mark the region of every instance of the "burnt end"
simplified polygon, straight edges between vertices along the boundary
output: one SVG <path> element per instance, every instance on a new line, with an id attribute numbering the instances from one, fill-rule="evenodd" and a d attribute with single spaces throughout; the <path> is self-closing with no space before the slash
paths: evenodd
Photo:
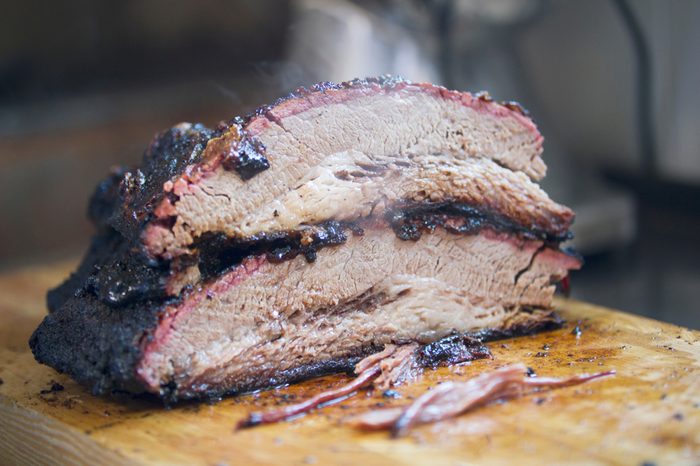
<path id="1" fill-rule="evenodd" d="M 77 271 L 70 276 L 63 284 L 47 293 L 48 311 L 53 312 L 71 298 L 82 293 L 93 295 L 103 303 L 115 307 L 123 306 L 130 303 L 148 300 L 162 300 L 166 298 L 165 289 L 172 273 L 168 262 L 163 261 L 159 262 L 149 259 L 138 246 L 132 246 L 118 232 L 108 229 L 94 237 L 90 247 Z"/>
<path id="2" fill-rule="evenodd" d="M 139 169 L 127 170 L 123 167 L 113 170 L 109 177 L 99 184 L 91 198 L 88 209 L 88 216 L 98 228 L 98 233 L 93 239 L 90 247 L 77 271 L 61 285 L 49 292 L 47 298 L 49 311 L 55 310 L 71 297 L 82 291 L 93 293 L 105 303 L 114 306 L 121 306 L 131 302 L 165 298 L 165 288 L 171 275 L 169 263 L 162 261 L 153 261 L 142 252 L 139 238 L 142 226 L 150 217 L 153 209 L 164 195 L 162 188 L 164 183 L 183 171 L 185 167 L 198 161 L 209 139 L 216 136 L 221 129 L 211 130 L 199 124 L 181 124 L 158 135 L 153 141 L 144 155 L 142 165 Z"/>
<path id="3" fill-rule="evenodd" d="M 72 377 L 82 384 L 90 388 L 94 394 L 104 394 L 116 390 L 125 390 L 134 393 L 144 392 L 144 386 L 135 378 L 134 367 L 141 354 L 141 340 L 145 334 L 156 327 L 161 306 L 156 303 L 145 303 L 135 306 L 113 309 L 88 294 L 83 293 L 78 296 L 70 298 L 60 307 L 46 317 L 32 335 L 29 344 L 36 360 Z"/>
<path id="4" fill-rule="evenodd" d="M 119 182 L 119 193 L 108 223 L 130 240 L 137 240 L 143 224 L 150 219 L 152 212 L 164 195 L 163 184 L 183 172 L 186 167 L 199 161 L 208 141 L 212 138 L 218 136 L 220 130 L 212 130 L 200 124 L 181 124 L 163 132 L 156 136 L 144 154 L 141 166 L 137 169 L 124 172 Z"/>
<path id="5" fill-rule="evenodd" d="M 111 306 L 122 306 L 135 302 L 165 298 L 165 290 L 171 275 L 170 263 L 165 261 L 154 261 L 148 258 L 139 246 L 132 246 L 127 242 L 123 240 L 115 246 L 112 254 L 99 263 L 94 265 L 91 273 L 85 280 L 84 289 L 93 294 L 102 302 Z"/>
<path id="6" fill-rule="evenodd" d="M 438 227 L 442 227 L 453 233 L 462 234 L 475 234 L 487 228 L 503 233 L 512 234 L 525 239 L 543 240 L 548 244 L 554 246 L 573 237 L 566 224 L 553 224 L 547 228 L 543 225 L 524 225 L 510 218 L 483 207 L 457 202 L 425 202 L 401 202 L 386 212 L 385 217 L 399 239 L 407 240 L 419 240 L 423 233 L 430 233 Z"/>
<path id="7" fill-rule="evenodd" d="M 246 136 L 237 144 L 232 145 L 224 155 L 222 161 L 223 169 L 236 171 L 242 180 L 247 180 L 253 177 L 259 173 L 270 168 L 269 162 L 264 155 L 266 150 L 265 146 L 257 139 L 249 136 Z"/>
<path id="8" fill-rule="evenodd" d="M 419 351 L 419 364 L 423 367 L 433 367 L 450 365 L 473 360 L 487 358 L 491 358 L 491 353 L 487 346 L 480 340 L 464 334 L 457 334 L 423 346 Z"/>

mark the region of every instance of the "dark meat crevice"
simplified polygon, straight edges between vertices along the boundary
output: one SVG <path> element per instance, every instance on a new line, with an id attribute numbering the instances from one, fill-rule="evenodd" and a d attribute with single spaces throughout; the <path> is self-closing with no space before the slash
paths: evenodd
<path id="1" fill-rule="evenodd" d="M 221 233 L 206 233 L 195 241 L 192 249 L 198 257 L 199 268 L 204 280 L 215 278 L 224 273 L 232 267 L 240 264 L 245 257 L 254 256 L 265 254 L 270 262 L 277 263 L 292 259 L 299 255 L 303 255 L 309 263 L 314 261 L 318 250 L 324 247 L 346 243 L 348 231 L 362 236 L 363 230 L 355 224 L 348 222 L 327 221 L 319 224 L 291 232 L 287 231 L 266 233 L 243 239 L 229 238 Z"/>
<path id="2" fill-rule="evenodd" d="M 524 239 L 542 240 L 549 245 L 555 246 L 574 237 L 570 231 L 563 234 L 559 234 L 528 225 L 522 225 L 501 214 L 496 213 L 480 207 L 458 202 L 405 202 L 399 204 L 388 211 L 386 217 L 398 237 L 405 240 L 415 240 L 420 238 L 423 233 L 432 231 L 439 226 L 446 228 L 450 232 L 462 234 L 469 234 L 478 232 L 485 228 L 489 228 L 501 233 L 513 234 Z"/>
<path id="3" fill-rule="evenodd" d="M 519 280 L 525 273 L 531 269 L 537 257 L 537 255 L 541 253 L 547 246 L 544 244 L 534 252 L 527 266 L 517 272 L 514 276 L 514 282 L 513 280 L 514 285 L 517 285 Z"/>

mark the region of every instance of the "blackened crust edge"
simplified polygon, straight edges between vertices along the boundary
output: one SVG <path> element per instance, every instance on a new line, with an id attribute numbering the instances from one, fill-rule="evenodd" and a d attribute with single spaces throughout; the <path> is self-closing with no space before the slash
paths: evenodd
<path id="1" fill-rule="evenodd" d="M 158 326 L 158 315 L 164 306 L 153 303 L 141 303 L 137 306 L 130 306 L 122 308 L 117 312 L 91 295 L 83 293 L 78 296 L 71 297 L 58 309 L 46 316 L 30 338 L 29 345 L 37 361 L 52 367 L 59 372 L 68 374 L 78 382 L 90 388 L 93 394 L 103 394 L 118 390 L 139 393 L 144 391 L 144 385 L 135 378 L 135 368 L 142 353 L 142 337 Z"/>

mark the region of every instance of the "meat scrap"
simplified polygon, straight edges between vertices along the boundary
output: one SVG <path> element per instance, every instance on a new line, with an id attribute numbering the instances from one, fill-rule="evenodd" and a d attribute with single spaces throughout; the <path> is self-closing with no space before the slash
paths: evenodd
<path id="1" fill-rule="evenodd" d="M 414 343 L 407 344 L 391 349 L 391 353 L 387 354 L 380 358 L 381 373 L 373 383 L 375 387 L 381 390 L 387 390 L 404 382 L 415 378 L 422 373 L 424 368 L 451 365 L 473 360 L 492 357 L 489 349 L 479 340 L 463 334 L 455 334 L 425 345 Z M 365 361 L 373 357 L 369 356 Z"/>
<path id="2" fill-rule="evenodd" d="M 357 363 L 354 370 L 357 377 L 345 385 L 318 394 L 302 402 L 266 412 L 254 412 L 237 424 L 238 429 L 284 421 L 340 399 L 352 396 L 360 389 L 373 386 L 381 390 L 387 390 L 419 375 L 423 367 L 434 367 L 448 362 L 453 364 L 486 357 L 490 357 L 490 352 L 479 341 L 464 335 L 453 335 L 428 345 L 423 346 L 413 343 L 398 346 L 389 343 L 382 351 L 368 356 Z M 435 345 L 439 345 L 441 352 L 434 351 Z"/>
<path id="3" fill-rule="evenodd" d="M 369 368 L 377 364 L 382 361 L 382 360 L 391 356 L 396 352 L 397 346 L 392 344 L 387 344 L 383 350 L 379 352 L 370 355 L 361 360 L 355 365 L 354 370 L 355 374 L 359 375 L 364 372 Z"/>
<path id="4" fill-rule="evenodd" d="M 432 423 L 451 418 L 495 401 L 515 398 L 536 392 L 582 384 L 600 378 L 615 375 L 614 370 L 592 374 L 585 374 L 562 378 L 539 377 L 533 378 L 525 376 L 527 369 L 524 364 L 513 364 L 490 372 L 481 374 L 465 382 L 446 382 L 423 394 L 408 406 L 375 410 L 347 419 L 348 424 L 362 430 L 390 430 L 393 437 L 402 436 L 413 427 L 420 424 Z"/>
<path id="5" fill-rule="evenodd" d="M 415 377 L 422 368 L 418 364 L 416 355 L 419 345 L 415 343 L 400 346 L 395 350 L 393 354 L 379 361 L 380 373 L 376 380 L 374 380 L 374 385 L 379 389 L 383 391 L 400 384 L 404 381 Z"/>

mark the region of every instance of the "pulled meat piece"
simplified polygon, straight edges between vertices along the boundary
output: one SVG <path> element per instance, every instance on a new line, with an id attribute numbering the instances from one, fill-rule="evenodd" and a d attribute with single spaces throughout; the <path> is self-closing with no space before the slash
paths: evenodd
<path id="1" fill-rule="evenodd" d="M 419 345 L 414 343 L 402 346 L 396 349 L 393 354 L 379 361 L 380 373 L 374 383 L 375 387 L 381 390 L 386 390 L 405 381 L 416 377 L 422 368 L 419 364 L 418 357 L 418 353 Z"/>
<path id="2" fill-rule="evenodd" d="M 324 404 L 354 395 L 360 389 L 373 385 L 381 390 L 389 389 L 417 376 L 424 367 L 434 367 L 447 363 L 452 364 L 481 358 L 490 357 L 490 352 L 479 341 L 464 335 L 454 335 L 422 347 L 415 343 L 398 346 L 389 344 L 381 351 L 364 358 L 355 365 L 354 371 L 357 377 L 345 385 L 318 394 L 302 402 L 266 412 L 254 412 L 237 424 L 238 429 L 279 422 L 313 410 Z M 441 352 L 429 351 L 440 343 Z"/>
<path id="3" fill-rule="evenodd" d="M 377 364 L 382 361 L 382 360 L 391 356 L 396 352 L 397 346 L 392 344 L 387 344 L 382 351 L 372 354 L 359 361 L 354 368 L 354 373 L 358 375 L 364 372 L 369 368 Z"/>
<path id="4" fill-rule="evenodd" d="M 326 403 L 351 395 L 358 390 L 366 386 L 370 385 L 373 379 L 380 375 L 381 371 L 379 364 L 375 364 L 370 366 L 356 378 L 349 383 L 335 389 L 326 391 L 316 395 L 308 400 L 279 409 L 270 411 L 264 413 L 256 412 L 252 413 L 246 418 L 240 421 L 237 426 L 237 429 L 253 427 L 259 425 L 279 422 L 310 411 L 322 404 Z"/>
<path id="5" fill-rule="evenodd" d="M 615 374 L 614 370 L 589 375 L 585 374 L 561 379 L 544 377 L 532 378 L 525 376 L 527 369 L 523 364 L 514 364 L 475 377 L 465 382 L 446 382 L 425 393 L 408 406 L 371 411 L 349 419 L 348 423 L 361 430 L 391 430 L 393 437 L 403 436 L 411 427 L 420 424 L 431 423 L 454 417 L 480 406 L 499 400 L 520 397 L 536 391 L 559 388 L 581 384 L 599 378 Z"/>

